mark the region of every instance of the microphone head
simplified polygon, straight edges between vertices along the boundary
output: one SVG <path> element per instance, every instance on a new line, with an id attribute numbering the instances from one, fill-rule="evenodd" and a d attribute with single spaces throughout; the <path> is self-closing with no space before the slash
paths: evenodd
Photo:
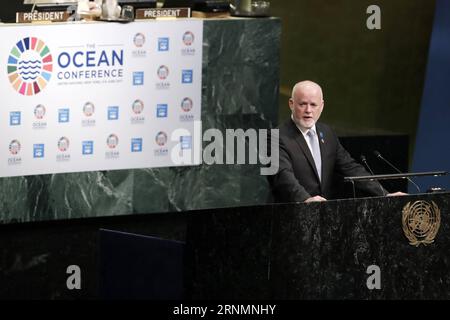
<path id="1" fill-rule="evenodd" d="M 372 153 L 378 158 L 381 158 L 382 157 L 380 152 L 376 150 Z"/>
<path id="2" fill-rule="evenodd" d="M 362 162 L 366 162 L 366 158 L 365 155 L 361 155 L 360 158 L 360 159 Z"/>

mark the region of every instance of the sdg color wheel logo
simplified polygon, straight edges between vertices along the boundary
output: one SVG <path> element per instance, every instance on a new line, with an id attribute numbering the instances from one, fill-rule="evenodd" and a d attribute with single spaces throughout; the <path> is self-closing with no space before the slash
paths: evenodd
<path id="1" fill-rule="evenodd" d="M 41 118 L 42 120 L 45 115 L 46 111 L 45 106 L 44 106 L 41 104 L 40 104 L 36 106 L 34 112 L 36 118 L 40 120 Z"/>
<path id="2" fill-rule="evenodd" d="M 17 155 L 19 152 L 21 148 L 21 145 L 19 141 L 17 140 L 13 140 L 10 142 L 9 149 L 10 153 L 13 155 Z"/>
<path id="3" fill-rule="evenodd" d="M 86 117 L 89 117 L 93 115 L 95 111 L 95 107 L 93 103 L 89 102 L 86 102 L 83 107 L 83 112 Z"/>
<path id="4" fill-rule="evenodd" d="M 19 41 L 12 49 L 9 56 L 7 67 L 8 77 L 14 89 L 22 95 L 31 96 L 37 94 L 42 91 L 50 80 L 53 66 L 52 60 L 52 56 L 48 47 L 42 40 L 34 37 L 28 37 Z"/>
<path id="5" fill-rule="evenodd" d="M 169 73 L 169 70 L 167 66 L 163 65 L 161 65 L 158 69 L 157 73 L 158 77 L 162 80 L 164 80 L 168 77 Z"/>
<path id="6" fill-rule="evenodd" d="M 138 33 L 134 36 L 133 41 L 136 47 L 142 47 L 144 45 L 145 41 L 145 37 L 142 33 Z"/>
<path id="7" fill-rule="evenodd" d="M 183 41 L 186 46 L 189 46 L 193 44 L 194 40 L 194 34 L 190 31 L 186 31 L 183 35 Z"/>
<path id="8" fill-rule="evenodd" d="M 135 114 L 139 114 L 142 113 L 143 109 L 144 109 L 144 105 L 142 101 L 138 99 L 133 102 L 132 109 Z"/>
<path id="9" fill-rule="evenodd" d="M 187 97 L 185 98 L 184 98 L 181 104 L 181 107 L 184 112 L 188 112 L 192 109 L 193 105 L 193 103 L 191 99 Z"/>
<path id="10" fill-rule="evenodd" d="M 167 142 L 167 140 L 168 138 L 166 133 L 162 131 L 161 131 L 159 132 L 158 132 L 155 138 L 155 142 L 160 146 L 164 146 Z"/>
<path id="11" fill-rule="evenodd" d="M 64 152 L 68 150 L 70 144 L 69 139 L 65 137 L 61 137 L 58 141 L 58 149 L 62 152 Z"/>
<path id="12" fill-rule="evenodd" d="M 118 136 L 114 134 L 110 134 L 107 139 L 107 146 L 111 149 L 112 149 L 116 148 L 119 142 Z"/>

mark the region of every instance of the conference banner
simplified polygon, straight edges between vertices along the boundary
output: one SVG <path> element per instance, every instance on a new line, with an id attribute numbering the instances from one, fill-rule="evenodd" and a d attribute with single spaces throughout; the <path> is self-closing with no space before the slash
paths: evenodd
<path id="1" fill-rule="evenodd" d="M 144 21 L 125 24 L 113 23 L 85 23 L 42 25 L 17 25 L 0 27 L 1 46 L 0 51 L 1 70 L 0 75 L 1 98 L 0 103 L 0 129 L 2 133 L 0 144 L 0 177 L 87 171 L 164 167 L 200 164 L 201 144 L 201 92 L 203 23 L 200 19 L 170 21 Z"/>

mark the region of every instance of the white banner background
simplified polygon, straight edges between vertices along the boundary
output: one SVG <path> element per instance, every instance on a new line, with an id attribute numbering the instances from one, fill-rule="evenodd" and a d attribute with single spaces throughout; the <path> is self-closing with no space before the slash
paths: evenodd
<path id="1" fill-rule="evenodd" d="M 201 146 L 201 94 L 203 21 L 193 19 L 176 21 L 148 21 L 125 24 L 107 23 L 0 26 L 0 37 L 2 44 L 0 51 L 0 60 L 3 64 L 3 69 L 0 73 L 1 104 L 0 115 L 0 129 L 2 133 L 0 144 L 0 177 L 70 172 L 176 166 L 171 156 L 171 152 L 180 152 L 180 141 L 171 141 L 171 136 L 175 129 L 186 129 L 192 136 L 184 138 L 184 152 L 195 154 L 186 165 L 200 164 Z M 42 86 L 44 60 L 43 47 L 38 48 L 40 39 L 48 48 L 52 57 L 52 67 L 50 79 L 44 88 L 36 94 L 20 94 L 13 86 L 30 80 L 24 80 L 28 75 L 13 72 L 20 61 L 28 63 L 40 72 Z M 72 72 L 80 76 L 79 71 L 90 74 L 94 69 L 96 73 L 115 70 L 115 77 L 91 78 L 81 77 L 74 80 Z M 69 122 L 59 122 L 59 109 L 69 109 Z M 132 152 L 132 139 L 142 139 L 141 152 Z M 93 141 L 92 154 L 82 154 L 84 141 Z M 140 114 L 133 113 L 133 103 L 137 100 L 142 101 L 144 107 Z M 118 144 L 113 149 L 108 146 L 107 139 L 112 134 L 118 137 Z M 159 131 L 167 135 L 167 142 L 160 146 L 156 142 Z M 25 46 L 23 39 L 29 39 L 28 49 L 14 51 L 19 41 Z M 108 120 L 108 109 L 118 107 L 118 119 L 112 114 Z M 39 150 L 35 145 L 44 145 L 44 157 L 35 157 Z M 83 107 L 89 102 L 95 107 L 92 115 Z M 57 144 L 65 136 L 69 142 L 69 146 L 65 152 L 63 143 Z M 161 106 L 157 117 L 157 105 L 167 105 L 167 111 Z M 185 103 L 183 111 L 182 102 L 185 98 L 193 104 Z M 139 80 L 139 75 L 143 75 L 143 84 Z M 121 71 L 123 76 L 117 76 Z"/>

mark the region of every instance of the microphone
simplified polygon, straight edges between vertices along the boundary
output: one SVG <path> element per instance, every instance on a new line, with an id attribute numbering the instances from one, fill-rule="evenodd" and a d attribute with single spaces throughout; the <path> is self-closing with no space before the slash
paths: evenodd
<path id="1" fill-rule="evenodd" d="M 362 161 L 367 168 L 371 174 L 372 175 L 374 175 L 374 173 L 371 169 L 369 165 L 365 156 L 363 155 L 360 156 L 361 163 Z M 378 184 L 382 192 L 383 196 L 387 196 L 386 195 L 385 191 L 381 184 L 378 180 L 375 180 Z"/>
<path id="2" fill-rule="evenodd" d="M 374 175 L 374 174 L 367 162 L 366 157 L 363 155 L 360 156 L 361 162 L 365 163 L 364 164 L 372 175 Z"/>
<path id="3" fill-rule="evenodd" d="M 399 173 L 402 174 L 402 172 L 396 167 L 386 159 L 383 157 L 379 151 L 375 150 L 373 153 L 376 157 L 380 159 L 386 163 L 392 168 Z M 420 194 L 421 192 L 421 191 L 417 184 L 412 181 L 409 177 L 406 177 L 407 180 L 413 184 L 418 191 Z"/>

